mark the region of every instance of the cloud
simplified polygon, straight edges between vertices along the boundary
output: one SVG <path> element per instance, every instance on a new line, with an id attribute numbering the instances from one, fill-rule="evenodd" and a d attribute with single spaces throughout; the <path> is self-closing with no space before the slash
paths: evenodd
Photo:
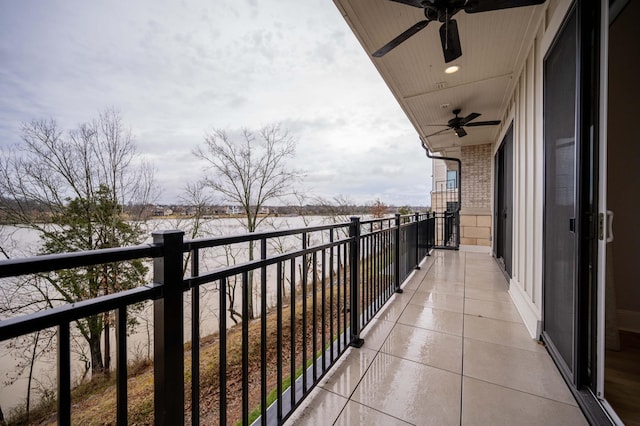
<path id="1" fill-rule="evenodd" d="M 212 128 L 256 128 L 279 121 L 298 139 L 297 155 L 291 166 L 308 172 L 304 185 L 329 198 L 341 193 L 359 203 L 378 198 L 389 204 L 428 204 L 430 166 L 421 149 L 415 132 L 333 3 L 325 0 L 274 0 L 162 2 L 113 0 L 107 3 L 74 1 L 25 2 L 3 2 L 0 24 L 0 145 L 20 142 L 20 123 L 37 118 L 54 118 L 65 128 L 72 128 L 110 106 L 118 110 L 135 135 L 140 152 L 154 160 L 166 202 L 174 201 L 187 181 L 200 179 L 201 171 L 190 151 L 201 142 L 206 131 Z"/>

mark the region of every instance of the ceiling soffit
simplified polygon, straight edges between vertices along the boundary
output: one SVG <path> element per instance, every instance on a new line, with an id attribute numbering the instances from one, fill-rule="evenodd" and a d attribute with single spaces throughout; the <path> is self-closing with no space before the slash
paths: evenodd
<path id="1" fill-rule="evenodd" d="M 336 4 L 416 130 L 422 138 L 446 127 L 429 126 L 429 124 L 444 124 L 454 116 L 452 110 L 458 108 L 462 110 L 461 117 L 473 112 L 483 114 L 474 121 L 500 120 L 506 109 L 506 105 L 514 86 L 514 77 L 521 68 L 544 5 L 470 14 L 462 11 L 455 15 L 459 30 L 463 55 L 453 62 L 445 65 L 438 31 L 441 24 L 433 21 L 425 28 L 381 58 L 370 57 L 372 53 L 415 23 L 424 19 L 422 9 L 388 0 L 334 0 Z M 452 130 L 425 140 L 430 149 L 436 151 L 454 147 L 493 142 L 497 138 L 498 126 L 467 127 L 467 136 L 459 139 Z M 452 64 L 458 65 L 461 69 L 455 74 L 444 74 L 445 68 Z"/>

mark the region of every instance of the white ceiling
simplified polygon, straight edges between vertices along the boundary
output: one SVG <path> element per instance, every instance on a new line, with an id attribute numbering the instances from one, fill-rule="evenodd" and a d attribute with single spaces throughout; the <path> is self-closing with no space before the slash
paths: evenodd
<path id="1" fill-rule="evenodd" d="M 431 124 L 444 124 L 454 116 L 452 110 L 458 108 L 462 110 L 460 116 L 465 116 L 473 112 L 483 114 L 474 121 L 500 120 L 506 109 L 506 103 L 515 84 L 514 78 L 522 66 L 527 51 L 534 36 L 533 32 L 540 15 L 544 10 L 544 5 L 470 14 L 460 11 L 454 17 L 458 24 L 463 55 L 451 63 L 445 65 L 438 31 L 441 23 L 433 22 L 381 58 L 373 58 L 371 54 L 417 22 L 425 19 L 422 9 L 388 0 L 333 0 L 419 134 L 427 144 L 431 151 L 439 152 L 462 146 L 489 143 L 496 139 L 499 126 L 466 127 L 467 136 L 459 139 L 451 129 L 436 136 L 424 138 L 430 134 L 447 128 Z M 444 74 L 445 67 L 455 64 L 461 68 L 456 74 Z"/>

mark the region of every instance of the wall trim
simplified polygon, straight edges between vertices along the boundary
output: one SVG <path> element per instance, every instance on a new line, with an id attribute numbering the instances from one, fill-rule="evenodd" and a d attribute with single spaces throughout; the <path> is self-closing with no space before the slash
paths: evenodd
<path id="1" fill-rule="evenodd" d="M 640 333 L 640 311 L 634 311 L 621 309 L 617 309 L 618 329 L 632 332 L 636 333 Z"/>
<path id="2" fill-rule="evenodd" d="M 539 339 L 542 329 L 541 314 L 536 306 L 532 304 L 530 298 L 524 291 L 516 279 L 512 278 L 509 287 L 509 293 L 515 306 L 523 320 L 525 326 L 531 337 L 535 339 Z"/>
<path id="3" fill-rule="evenodd" d="M 491 254 L 491 247 L 489 246 L 467 245 L 460 245 L 459 248 L 460 251 L 474 252 L 481 253 Z"/>

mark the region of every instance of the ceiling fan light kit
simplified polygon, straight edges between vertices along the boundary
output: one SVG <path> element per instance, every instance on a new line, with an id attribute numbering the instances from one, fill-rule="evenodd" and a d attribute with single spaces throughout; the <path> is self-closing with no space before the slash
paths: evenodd
<path id="1" fill-rule="evenodd" d="M 519 7 L 531 6 L 544 3 L 546 0 L 389 0 L 422 9 L 426 19 L 415 24 L 372 54 L 375 57 L 381 57 L 426 27 L 433 21 L 438 21 L 442 23 L 439 30 L 445 64 L 453 61 L 461 56 L 462 52 L 458 27 L 456 20 L 451 18 L 457 13 L 462 10 L 468 13 L 477 13 Z"/>

